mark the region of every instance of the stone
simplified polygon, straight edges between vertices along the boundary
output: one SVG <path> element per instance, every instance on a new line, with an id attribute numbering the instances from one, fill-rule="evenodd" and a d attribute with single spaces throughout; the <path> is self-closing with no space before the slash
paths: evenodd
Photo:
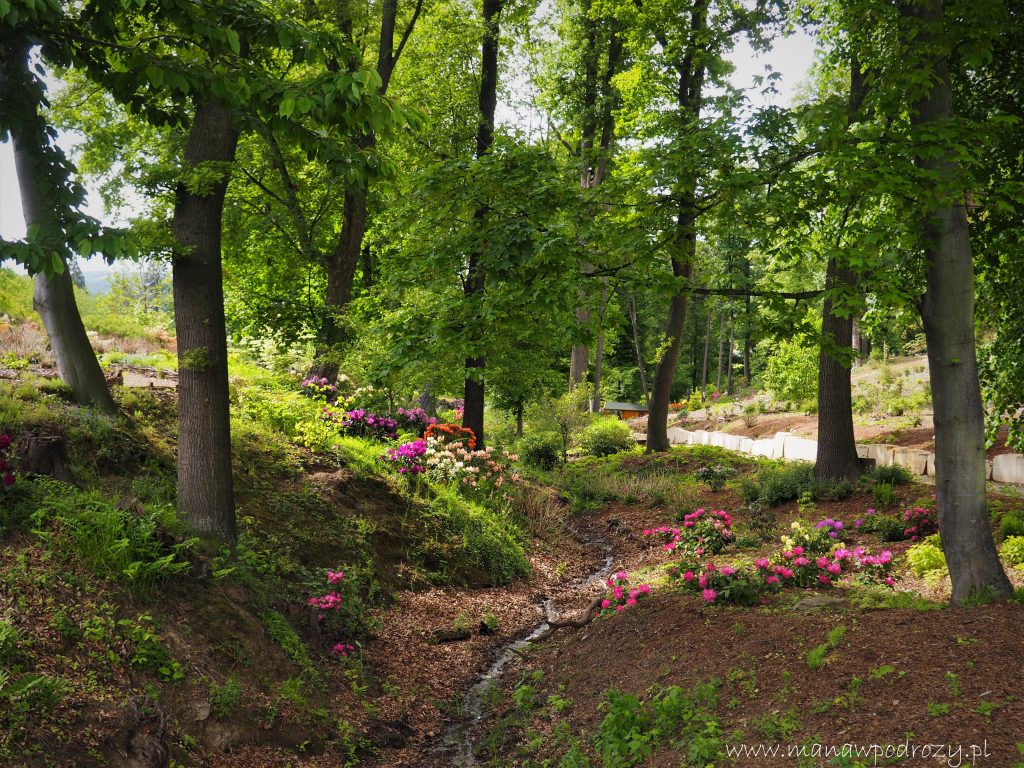
<path id="1" fill-rule="evenodd" d="M 748 454 L 752 453 L 752 448 L 754 441 L 753 439 L 746 437 L 741 437 L 740 442 L 738 450 L 744 453 Z"/>
<path id="2" fill-rule="evenodd" d="M 817 441 L 792 435 L 787 435 L 783 442 L 783 451 L 782 456 L 787 460 L 794 460 L 815 462 L 817 457 Z"/>
<path id="3" fill-rule="evenodd" d="M 774 449 L 775 441 L 769 438 L 767 439 L 761 439 L 752 441 L 750 453 L 755 456 L 760 456 L 768 458 L 774 458 Z"/>
<path id="4" fill-rule="evenodd" d="M 906 468 L 916 475 L 926 475 L 928 452 L 917 449 L 902 447 L 894 447 L 892 453 L 892 463 L 900 465 Z"/>
<path id="5" fill-rule="evenodd" d="M 709 445 L 710 433 L 704 430 L 697 430 L 693 432 L 692 445 Z"/>
<path id="6" fill-rule="evenodd" d="M 928 454 L 926 465 L 926 473 L 928 476 L 935 477 L 935 453 L 933 452 Z"/>
<path id="7" fill-rule="evenodd" d="M 1003 454 L 995 457 L 992 462 L 992 470 L 991 477 L 993 481 L 1007 483 L 1024 484 L 1024 455 L 1018 454 Z"/>
<path id="8" fill-rule="evenodd" d="M 791 433 L 783 432 L 777 432 L 774 437 L 774 444 L 772 458 L 784 458 L 784 445 L 786 437 L 792 436 Z"/>
<path id="9" fill-rule="evenodd" d="M 670 445 L 687 445 L 689 442 L 689 438 L 691 433 L 680 428 L 668 428 L 667 433 Z"/>
<path id="10" fill-rule="evenodd" d="M 725 440 L 728 436 L 726 433 L 715 431 L 710 433 L 709 441 L 709 445 L 720 447 L 725 447 Z"/>
<path id="11" fill-rule="evenodd" d="M 846 599 L 839 597 L 835 597 L 819 592 L 800 599 L 793 607 L 796 610 L 836 609 L 849 607 L 849 603 Z"/>
<path id="12" fill-rule="evenodd" d="M 894 451 L 893 446 L 877 444 L 866 444 L 867 455 L 862 458 L 874 459 L 876 466 L 888 466 L 893 464 L 892 452 Z"/>
<path id="13" fill-rule="evenodd" d="M 744 438 L 741 435 L 725 434 L 723 438 L 723 447 L 733 451 L 741 451 L 741 442 Z"/>

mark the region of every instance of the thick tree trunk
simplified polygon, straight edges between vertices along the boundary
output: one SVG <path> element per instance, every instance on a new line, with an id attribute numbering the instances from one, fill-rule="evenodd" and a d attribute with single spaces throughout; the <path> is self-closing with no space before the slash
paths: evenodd
<path id="1" fill-rule="evenodd" d="M 477 158 L 483 157 L 492 148 L 497 94 L 499 35 L 499 16 L 505 0 L 483 0 L 483 15 L 484 31 L 481 44 L 481 75 L 479 97 L 480 121 L 478 125 L 476 154 Z M 476 436 L 478 449 L 482 449 L 485 443 L 484 428 L 484 375 L 485 361 L 483 355 L 471 355 L 466 358 L 465 369 L 463 426 L 472 430 Z M 486 286 L 486 278 L 479 261 L 479 254 L 473 254 L 469 261 L 464 291 L 467 300 L 484 291 Z M 476 217 L 480 222 L 489 214 L 485 205 L 476 211 Z"/>
<path id="2" fill-rule="evenodd" d="M 88 338 L 76 303 L 69 266 L 62 256 L 63 272 L 49 276 L 42 272 L 36 274 L 33 302 L 46 330 L 62 381 L 70 387 L 75 401 L 111 413 L 116 412 L 116 407 L 105 381 L 102 371 Z M 11 123 L 11 137 L 14 151 L 15 167 L 26 227 L 36 226 L 42 232 L 60 233 L 59 214 L 54 207 L 56 189 L 46 189 L 43 185 L 52 184 L 53 174 L 43 159 L 49 143 L 42 118 L 34 111 Z M 0 76 L 0 87 L 19 90 L 18 80 L 25 76 L 23 68 L 28 66 L 28 45 L 17 47 L 5 57 L 4 71 Z M 54 243 L 54 247 L 66 247 L 66 243 Z"/>
<path id="3" fill-rule="evenodd" d="M 819 354 L 818 399 L 818 435 L 815 474 L 819 480 L 855 479 L 862 473 L 855 442 L 851 398 L 851 370 L 845 363 L 828 353 L 823 342 Z M 839 349 L 850 349 L 852 337 L 852 319 L 832 314 L 833 300 L 830 296 L 823 302 L 822 335 Z M 856 278 L 848 268 L 838 267 L 834 258 L 829 260 L 826 275 L 826 286 L 830 288 L 838 284 L 853 286 Z"/>
<path id="4" fill-rule="evenodd" d="M 176 190 L 173 231 L 176 242 L 173 264 L 173 289 L 179 365 L 178 507 L 191 530 L 201 537 L 233 545 L 237 539 L 232 474 L 227 353 L 222 281 L 221 246 L 222 214 L 228 174 L 205 194 L 193 194 L 181 183 Z M 199 104 L 184 151 L 185 166 L 191 167 L 210 162 L 232 162 L 238 137 L 231 112 L 218 102 L 210 101 Z"/>
<path id="5" fill-rule="evenodd" d="M 671 401 L 671 392 L 675 377 L 685 324 L 687 304 L 688 286 L 681 284 L 671 298 L 666 333 L 668 343 L 664 348 L 656 369 L 649 409 L 646 451 L 651 452 L 668 450 L 670 446 L 667 434 L 668 407 Z M 693 248 L 680 257 L 672 259 L 673 275 L 679 280 L 686 283 L 689 279 L 696 243 L 695 237 L 692 241 L 684 240 L 684 246 Z M 692 222 L 688 228 L 692 231 Z"/>
<path id="6" fill-rule="evenodd" d="M 959 170 L 953 149 L 933 146 L 919 157 L 919 166 L 941 185 L 941 189 L 922 188 L 921 198 L 936 201 L 922 224 L 922 242 L 928 262 L 926 288 L 920 307 L 927 343 L 935 422 L 936 494 L 942 543 L 952 583 L 952 602 L 957 605 L 984 591 L 1006 598 L 1013 590 L 995 551 L 986 499 L 985 434 L 975 346 L 974 321 L 975 287 L 966 209 L 957 179 Z M 912 124 L 919 129 L 950 121 L 954 117 L 949 74 L 944 56 L 926 53 L 943 21 L 942 0 L 900 2 L 900 13 L 914 29 L 908 46 L 921 68 L 921 80 L 931 84 L 912 108 Z"/>

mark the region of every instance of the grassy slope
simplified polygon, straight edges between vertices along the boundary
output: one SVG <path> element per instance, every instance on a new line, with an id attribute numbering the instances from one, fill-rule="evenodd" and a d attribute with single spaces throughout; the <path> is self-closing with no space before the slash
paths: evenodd
<path id="1" fill-rule="evenodd" d="M 22 480 L 0 499 L 0 666 L 0 700 L 12 706 L 0 709 L 0 761 L 5 765 L 124 765 L 124 752 L 148 765 L 166 748 L 180 765 L 201 764 L 241 744 L 267 744 L 267 755 L 319 754 L 330 765 L 360 764 L 372 750 L 374 703 L 383 683 L 357 653 L 343 659 L 329 652 L 337 641 L 358 645 L 373 632 L 372 610 L 392 603 L 399 589 L 411 586 L 501 583 L 528 573 L 521 529 L 506 518 L 445 491 L 422 486 L 414 492 L 402 479 L 381 473 L 377 460 L 383 446 L 318 432 L 317 405 L 291 392 L 295 383 L 235 360 L 232 371 L 235 474 L 242 534 L 237 554 L 199 551 L 174 513 L 175 402 L 172 393 L 143 390 L 117 391 L 125 416 L 109 419 L 65 402 L 60 386 L 30 376 L 19 382 L 0 382 L 0 431 L 64 435 L 78 488 L 46 479 Z M 343 609 L 320 623 L 304 603 L 309 596 L 327 593 L 326 570 L 345 570 Z"/>

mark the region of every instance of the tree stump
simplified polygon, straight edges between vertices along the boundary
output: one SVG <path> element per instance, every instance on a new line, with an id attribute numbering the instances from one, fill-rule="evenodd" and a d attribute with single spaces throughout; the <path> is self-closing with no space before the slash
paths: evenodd
<path id="1" fill-rule="evenodd" d="M 77 483 L 68 466 L 67 452 L 65 440 L 62 436 L 39 436 L 26 432 L 17 443 L 18 469 L 19 474 L 34 474 L 50 476 L 58 480 L 72 484 Z"/>

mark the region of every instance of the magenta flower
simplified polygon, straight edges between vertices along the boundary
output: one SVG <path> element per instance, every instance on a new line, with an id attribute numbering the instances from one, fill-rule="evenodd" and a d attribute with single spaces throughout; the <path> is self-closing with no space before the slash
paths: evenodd
<path id="1" fill-rule="evenodd" d="M 702 596 L 705 602 L 710 602 L 714 601 L 717 596 L 717 592 L 713 589 L 707 588 L 702 591 Z"/>

